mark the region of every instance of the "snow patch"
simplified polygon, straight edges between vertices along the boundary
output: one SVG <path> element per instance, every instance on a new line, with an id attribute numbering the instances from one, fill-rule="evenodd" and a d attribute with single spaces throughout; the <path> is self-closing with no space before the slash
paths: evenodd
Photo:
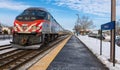
<path id="1" fill-rule="evenodd" d="M 12 41 L 12 39 L 7 39 L 5 40 L 0 40 L 0 46 L 10 44 L 10 41 Z"/>
<path id="2" fill-rule="evenodd" d="M 86 36 L 80 36 L 82 35 L 78 36 L 78 37 L 89 49 L 90 50 L 94 53 L 92 54 L 95 54 L 96 55 L 98 59 L 100 59 L 102 63 L 106 65 L 110 70 L 120 70 L 120 46 L 119 48 L 116 44 L 115 50 L 116 48 L 115 57 L 117 61 L 117 63 L 116 63 L 114 68 L 113 63 L 109 62 L 108 59 L 110 59 L 110 42 L 106 42 L 102 41 L 102 55 L 100 55 L 100 40 L 95 38 L 93 38 Z"/>

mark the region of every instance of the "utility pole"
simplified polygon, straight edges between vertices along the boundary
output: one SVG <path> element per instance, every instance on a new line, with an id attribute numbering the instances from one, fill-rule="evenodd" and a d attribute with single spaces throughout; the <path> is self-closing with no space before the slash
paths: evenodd
<path id="1" fill-rule="evenodd" d="M 110 61 L 113 62 L 113 66 L 115 66 L 115 33 L 116 33 L 115 29 L 112 29 L 111 32 L 111 41 L 110 54 Z M 111 22 L 115 22 L 113 23 L 115 26 L 116 16 L 116 0 L 111 0 Z"/>
<path id="2" fill-rule="evenodd" d="M 77 35 L 78 35 L 79 25 L 80 21 L 79 14 L 75 14 L 78 16 L 77 21 L 75 25 L 75 27 Z"/>
<path id="3" fill-rule="evenodd" d="M 79 15 L 80 14 L 75 14 L 78 16 L 77 23 L 78 24 L 80 20 Z"/>

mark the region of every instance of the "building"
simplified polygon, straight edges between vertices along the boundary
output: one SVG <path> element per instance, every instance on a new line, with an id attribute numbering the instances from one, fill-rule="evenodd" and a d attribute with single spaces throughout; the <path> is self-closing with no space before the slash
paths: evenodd
<path id="1" fill-rule="evenodd" d="M 87 29 L 85 30 L 81 29 L 79 33 L 82 35 L 86 35 L 91 31 Z"/>
<path id="2" fill-rule="evenodd" d="M 9 27 L 4 25 L 0 23 L 0 34 L 11 34 L 12 30 L 12 27 Z"/>
<path id="3" fill-rule="evenodd" d="M 11 29 L 8 27 L 2 27 L 2 34 L 11 34 Z"/>

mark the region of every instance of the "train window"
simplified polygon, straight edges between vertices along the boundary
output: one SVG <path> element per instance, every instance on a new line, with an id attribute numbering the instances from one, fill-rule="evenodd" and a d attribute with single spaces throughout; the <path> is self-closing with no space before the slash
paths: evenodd
<path id="1" fill-rule="evenodd" d="M 32 21 L 33 20 L 37 19 L 35 17 L 31 17 Z"/>
<path id="2" fill-rule="evenodd" d="M 46 12 L 42 11 L 38 11 L 40 12 L 37 12 L 37 15 L 42 17 L 46 17 Z"/>
<path id="3" fill-rule="evenodd" d="M 46 12 L 39 10 L 28 10 L 24 11 L 21 15 L 28 15 L 31 16 L 29 15 L 34 16 L 45 17 L 46 16 Z"/>
<path id="4" fill-rule="evenodd" d="M 16 19 L 21 20 L 24 18 L 20 16 Z"/>
<path id="5" fill-rule="evenodd" d="M 31 11 L 27 10 L 25 11 L 20 15 L 29 15 L 31 13 L 29 12 Z"/>
<path id="6" fill-rule="evenodd" d="M 40 19 L 46 19 L 47 13 L 43 11 L 39 10 L 26 10 L 16 18 L 21 21 L 30 21 Z"/>

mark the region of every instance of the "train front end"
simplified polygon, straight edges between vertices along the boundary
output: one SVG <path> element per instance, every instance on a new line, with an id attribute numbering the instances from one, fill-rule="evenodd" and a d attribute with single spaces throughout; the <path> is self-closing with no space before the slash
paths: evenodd
<path id="1" fill-rule="evenodd" d="M 36 44 L 40 44 L 42 41 L 42 26 L 45 21 L 46 15 L 47 13 L 44 11 L 36 9 L 28 9 L 24 10 L 24 12 L 18 16 L 16 18 L 14 22 L 13 35 L 13 42 L 12 43 L 14 47 L 15 45 L 15 47 L 19 45 L 20 46 L 27 46 Z"/>

